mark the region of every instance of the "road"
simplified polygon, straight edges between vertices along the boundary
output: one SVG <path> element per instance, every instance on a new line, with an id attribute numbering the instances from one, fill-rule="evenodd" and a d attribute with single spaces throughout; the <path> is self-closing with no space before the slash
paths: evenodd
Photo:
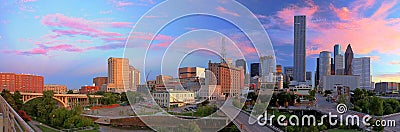
<path id="1" fill-rule="evenodd" d="M 396 132 L 400 130 L 400 114 L 395 114 L 395 115 L 383 117 L 382 120 L 387 120 L 385 121 L 391 120 L 395 120 L 395 126 L 388 126 L 383 129 L 387 132 Z"/>
<path id="2" fill-rule="evenodd" d="M 246 113 L 236 108 L 235 106 L 231 105 L 228 105 L 221 107 L 221 109 L 230 119 L 233 119 L 233 122 L 237 127 L 240 131 L 245 132 L 273 132 L 274 130 L 266 126 L 262 126 L 257 123 L 251 124 L 250 125 L 249 120 L 250 116 Z M 231 104 L 229 102 L 225 104 Z"/>

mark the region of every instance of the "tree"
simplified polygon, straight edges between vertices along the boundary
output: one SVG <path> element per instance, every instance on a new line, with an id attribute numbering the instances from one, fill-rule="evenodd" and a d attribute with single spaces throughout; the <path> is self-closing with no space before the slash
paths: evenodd
<path id="1" fill-rule="evenodd" d="M 28 116 L 24 110 L 20 110 L 19 109 L 18 114 L 24 121 L 31 121 L 31 117 L 30 119 L 29 114 Z"/>
<path id="2" fill-rule="evenodd" d="M 9 93 L 11 92 L 5 89 L 3 89 L 1 93 L 1 95 L 7 102 L 12 108 L 17 109 L 16 106 L 14 99 L 11 93 Z"/>
<path id="3" fill-rule="evenodd" d="M 128 99 L 126 93 L 127 92 L 122 92 L 120 95 L 120 99 L 121 97 L 120 101 L 123 102 L 128 101 Z"/>
<path id="4" fill-rule="evenodd" d="M 289 88 L 289 83 L 285 82 L 283 84 L 283 88 Z"/>
<path id="5" fill-rule="evenodd" d="M 380 125 L 381 126 L 373 125 L 373 131 L 377 131 L 380 132 L 384 130 L 384 126 Z M 376 119 L 378 120 L 373 121 L 374 123 L 372 124 L 376 124 L 376 121 L 380 120 L 380 118 Z"/>
<path id="6" fill-rule="evenodd" d="M 358 101 L 359 100 L 364 99 L 365 98 L 365 94 L 364 93 L 361 89 L 357 88 L 354 90 L 353 98 L 352 96 L 352 101 L 353 103 Z"/>
<path id="7" fill-rule="evenodd" d="M 68 89 L 67 94 L 73 94 L 74 93 L 73 90 L 69 90 Z"/>
<path id="8" fill-rule="evenodd" d="M 371 107 L 369 107 L 370 113 L 370 114 L 374 115 L 378 115 L 379 116 L 383 115 L 384 110 L 383 109 L 383 100 L 381 98 L 377 97 L 369 97 L 369 103 Z"/>
<path id="9" fill-rule="evenodd" d="M 314 98 L 315 98 L 316 92 L 315 90 L 310 90 L 309 93 L 310 96 Z"/>
<path id="10" fill-rule="evenodd" d="M 44 90 L 43 95 L 41 103 L 40 101 L 37 107 L 37 115 L 39 118 L 40 119 L 45 122 L 49 122 L 50 117 L 49 116 L 49 115 L 53 110 L 57 108 L 56 106 L 57 102 L 52 98 L 54 94 L 53 91 L 45 91 Z"/>
<path id="11" fill-rule="evenodd" d="M 101 99 L 100 97 L 100 102 L 101 100 L 102 104 L 107 105 L 112 104 L 116 104 L 118 100 L 119 101 L 120 99 L 119 94 L 111 93 L 107 92 L 109 93 L 105 93 Z"/>
<path id="12" fill-rule="evenodd" d="M 12 96 L 15 103 L 16 109 L 19 110 L 20 110 L 23 104 L 22 97 L 22 96 L 19 91 L 15 91 L 13 95 Z"/>

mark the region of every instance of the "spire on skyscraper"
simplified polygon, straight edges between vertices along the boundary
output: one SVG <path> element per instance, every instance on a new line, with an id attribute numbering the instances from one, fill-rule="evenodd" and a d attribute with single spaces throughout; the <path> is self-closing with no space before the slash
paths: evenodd
<path id="1" fill-rule="evenodd" d="M 354 57 L 354 54 L 351 46 L 350 43 L 347 47 L 345 54 L 345 75 L 352 75 L 352 61 Z"/>

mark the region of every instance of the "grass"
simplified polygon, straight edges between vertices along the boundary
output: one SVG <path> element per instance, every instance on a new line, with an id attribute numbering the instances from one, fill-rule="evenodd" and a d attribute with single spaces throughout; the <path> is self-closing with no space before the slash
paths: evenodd
<path id="1" fill-rule="evenodd" d="M 57 131 L 42 125 L 36 125 L 38 128 L 44 132 L 59 132 Z"/>

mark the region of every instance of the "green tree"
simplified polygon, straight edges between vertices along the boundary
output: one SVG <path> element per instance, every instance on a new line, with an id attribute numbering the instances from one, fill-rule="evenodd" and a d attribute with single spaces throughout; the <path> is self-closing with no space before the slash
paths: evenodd
<path id="1" fill-rule="evenodd" d="M 383 107 L 384 107 L 383 104 L 383 99 L 382 99 L 378 97 L 370 97 L 369 99 L 369 103 L 371 107 L 369 107 L 370 113 L 370 114 L 374 115 L 378 115 L 379 116 L 383 115 L 384 110 Z"/>
<path id="2" fill-rule="evenodd" d="M 73 90 L 69 90 L 68 89 L 67 94 L 73 94 L 74 93 Z"/>
<path id="3" fill-rule="evenodd" d="M 53 91 L 45 91 L 44 90 L 43 95 L 41 103 L 40 101 L 37 107 L 37 115 L 39 118 L 41 120 L 47 123 L 48 123 L 50 118 L 49 115 L 53 110 L 57 108 L 56 104 L 58 103 L 52 98 L 54 95 Z"/>
<path id="4" fill-rule="evenodd" d="M 14 109 L 20 110 L 23 104 L 22 97 L 22 96 L 19 91 L 15 91 L 13 95 L 12 96 L 15 103 L 15 107 L 17 107 Z"/>
<path id="5" fill-rule="evenodd" d="M 361 89 L 357 88 L 352 92 L 354 93 L 352 97 L 352 101 L 353 103 L 365 98 L 365 94 L 364 93 Z"/>
<path id="6" fill-rule="evenodd" d="M 120 101 L 123 102 L 128 101 L 128 99 L 126 93 L 127 92 L 122 92 L 120 95 Z"/>
<path id="7" fill-rule="evenodd" d="M 1 94 L 1 95 L 7 102 L 12 108 L 17 109 L 16 107 L 17 107 L 13 97 L 11 93 L 10 92 L 10 91 L 3 89 L 3 90 Z"/>
<path id="8" fill-rule="evenodd" d="M 379 125 L 381 126 L 373 125 L 373 131 L 375 131 L 380 132 L 384 130 L 384 126 Z M 376 121 L 381 119 L 379 118 L 376 120 L 375 120 L 373 124 L 376 124 Z"/>

